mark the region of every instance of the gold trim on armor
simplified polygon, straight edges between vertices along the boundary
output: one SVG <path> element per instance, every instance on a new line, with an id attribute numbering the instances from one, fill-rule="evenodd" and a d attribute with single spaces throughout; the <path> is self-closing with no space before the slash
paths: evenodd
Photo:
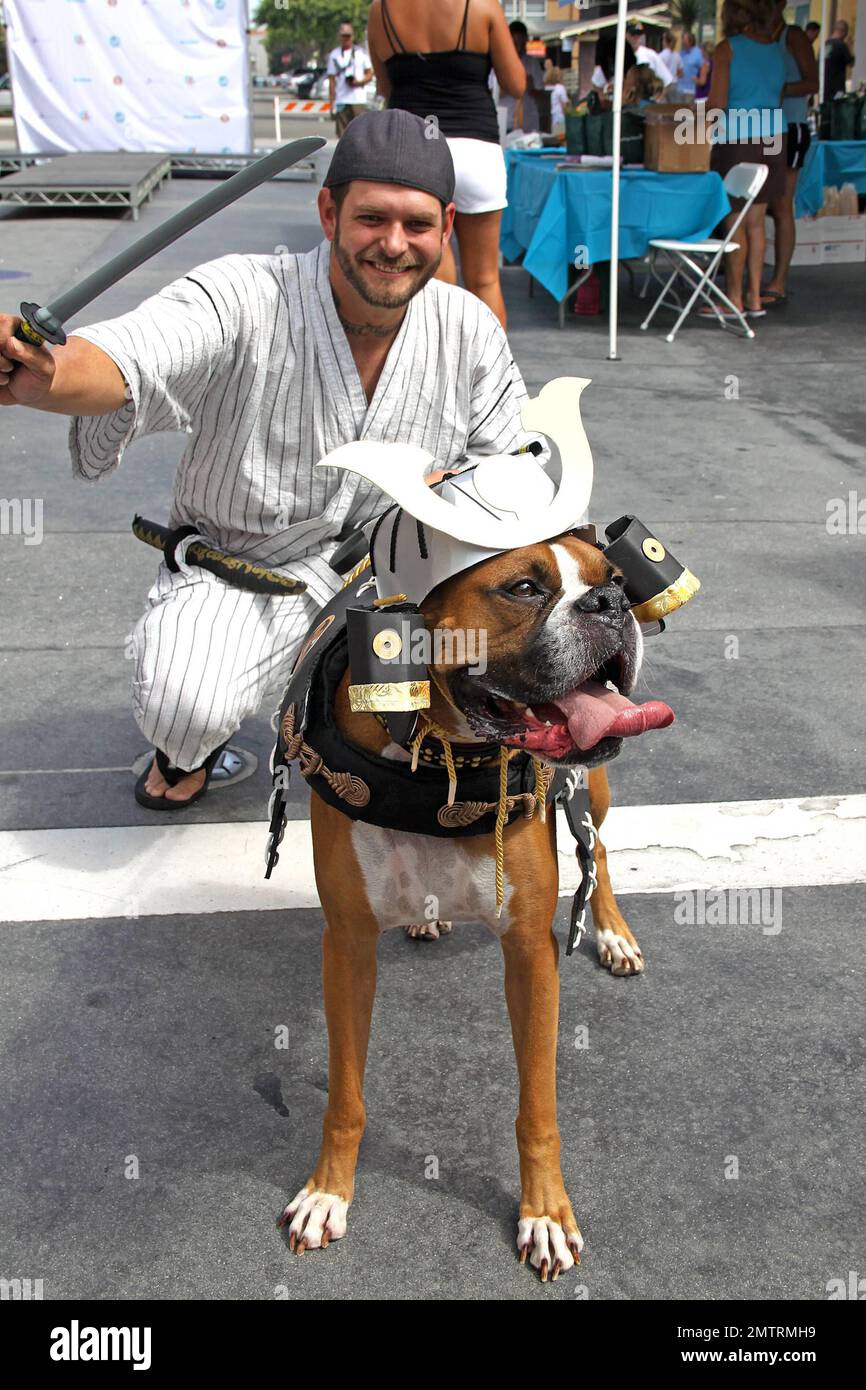
<path id="1" fill-rule="evenodd" d="M 341 586 L 342 591 L 355 581 L 366 569 L 370 568 L 371 563 L 369 554 L 352 569 L 352 570 Z"/>
<path id="2" fill-rule="evenodd" d="M 354 685 L 350 684 L 348 689 L 351 712 L 405 712 L 430 708 L 430 683 L 428 679 L 423 681 L 385 682 Z"/>
<path id="3" fill-rule="evenodd" d="M 398 602 L 407 602 L 407 595 L 403 593 L 399 593 L 380 598 L 373 600 L 373 607 L 377 608 L 384 607 L 390 604 Z"/>
<path id="4" fill-rule="evenodd" d="M 634 607 L 630 610 L 637 622 L 657 621 L 682 606 L 697 593 L 701 586 L 700 581 L 688 569 L 684 569 L 677 580 L 660 593 Z"/>

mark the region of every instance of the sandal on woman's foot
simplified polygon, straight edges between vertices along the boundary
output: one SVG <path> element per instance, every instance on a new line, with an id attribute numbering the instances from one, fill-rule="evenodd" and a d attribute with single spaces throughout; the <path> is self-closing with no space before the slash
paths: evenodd
<path id="1" fill-rule="evenodd" d="M 762 304 L 774 305 L 787 302 L 788 297 L 786 292 L 779 292 L 769 289 L 762 289 L 761 294 L 761 300 Z"/>
<path id="2" fill-rule="evenodd" d="M 186 770 L 171 766 L 167 757 L 161 750 L 154 749 L 156 767 L 170 787 L 174 786 L 184 778 L 203 768 L 205 772 L 205 778 L 201 787 L 186 799 L 180 800 L 168 799 L 165 795 L 153 796 L 146 791 L 146 783 L 151 771 L 152 763 L 148 766 L 138 779 L 134 791 L 136 801 L 145 808 L 160 811 L 170 811 L 183 809 L 202 798 L 207 790 L 212 772 L 221 754 L 227 746 L 227 740 L 211 753 L 201 768 Z"/>

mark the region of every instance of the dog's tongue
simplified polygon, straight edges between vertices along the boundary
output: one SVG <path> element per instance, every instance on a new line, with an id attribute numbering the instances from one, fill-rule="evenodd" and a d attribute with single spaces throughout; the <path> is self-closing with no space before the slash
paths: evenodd
<path id="1" fill-rule="evenodd" d="M 570 735 L 575 745 L 583 750 L 589 750 L 605 737 L 628 737 L 640 734 L 652 729 L 666 727 L 674 721 L 674 712 L 662 701 L 652 700 L 640 705 L 635 705 L 620 693 L 589 679 L 575 690 L 553 702 L 566 715 Z"/>

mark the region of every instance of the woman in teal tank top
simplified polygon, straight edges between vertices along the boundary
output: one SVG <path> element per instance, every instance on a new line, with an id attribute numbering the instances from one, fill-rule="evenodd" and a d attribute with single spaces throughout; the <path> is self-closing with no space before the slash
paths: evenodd
<path id="1" fill-rule="evenodd" d="M 784 193 L 786 166 L 786 124 L 782 103 L 785 74 L 783 54 L 774 39 L 776 0 L 725 0 L 722 12 L 724 39 L 715 49 L 712 81 L 707 107 L 717 125 L 710 166 L 723 177 L 739 163 L 765 164 L 768 177 L 737 231 L 738 249 L 725 256 L 726 291 L 731 302 L 749 317 L 765 316 L 761 293 L 761 278 L 765 246 L 765 220 L 768 202 Z M 723 223 L 726 234 L 737 214 L 732 213 Z M 706 316 L 716 318 L 715 310 L 708 310 Z"/>
<path id="2" fill-rule="evenodd" d="M 819 90 L 818 66 L 812 46 L 802 28 L 784 24 L 784 0 L 778 0 L 776 8 L 776 41 L 782 53 L 785 75 L 782 106 L 787 122 L 786 174 L 785 189 L 769 203 L 769 212 L 775 227 L 775 260 L 773 276 L 763 291 L 762 303 L 767 306 L 784 302 L 787 295 L 786 285 L 788 272 L 796 241 L 794 202 L 797 179 L 809 148 L 811 137 L 808 124 L 808 97 Z"/>

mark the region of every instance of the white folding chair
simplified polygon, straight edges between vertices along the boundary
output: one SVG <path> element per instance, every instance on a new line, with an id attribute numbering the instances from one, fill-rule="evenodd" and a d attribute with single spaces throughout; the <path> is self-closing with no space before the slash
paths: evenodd
<path id="1" fill-rule="evenodd" d="M 765 164 L 743 163 L 733 167 L 724 178 L 724 187 L 729 197 L 745 201 L 725 239 L 710 239 L 703 241 L 690 241 L 662 238 L 651 239 L 649 243 L 653 256 L 663 252 L 673 264 L 673 269 L 641 328 L 646 331 L 660 306 L 682 310 L 673 327 L 665 337 L 667 342 L 673 342 L 678 330 L 699 297 L 714 311 L 721 326 L 728 327 L 728 321 L 720 310 L 720 304 L 737 321 L 748 338 L 756 336 L 744 316 L 715 282 L 714 277 L 724 254 L 737 249 L 739 244 L 734 240 L 736 232 L 767 178 L 768 170 Z M 684 307 L 672 287 L 678 277 L 693 287 L 693 292 Z"/>

